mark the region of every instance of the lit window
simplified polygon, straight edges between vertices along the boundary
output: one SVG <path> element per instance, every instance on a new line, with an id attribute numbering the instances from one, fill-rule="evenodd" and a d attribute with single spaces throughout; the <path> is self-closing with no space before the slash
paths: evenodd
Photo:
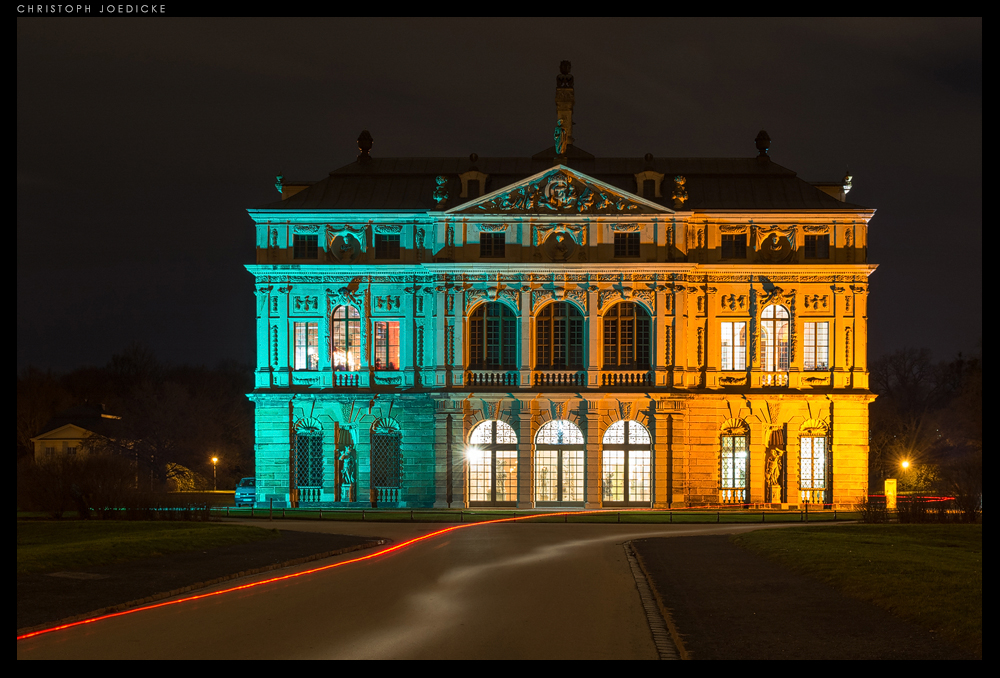
<path id="1" fill-rule="evenodd" d="M 584 497 L 585 442 L 581 430 L 573 423 L 566 420 L 552 420 L 541 426 L 536 434 L 535 443 L 536 450 L 535 463 L 535 497 L 537 502 L 582 502 Z"/>
<path id="2" fill-rule="evenodd" d="M 722 349 L 721 370 L 746 370 L 746 322 L 721 322 L 721 345 Z"/>
<path id="3" fill-rule="evenodd" d="M 828 360 L 829 352 L 829 339 L 828 322 L 806 322 L 804 326 L 804 370 L 825 370 L 829 368 Z"/>
<path id="4" fill-rule="evenodd" d="M 396 234 L 375 234 L 375 257 L 378 259 L 400 259 L 400 235 Z"/>
<path id="5" fill-rule="evenodd" d="M 631 258 L 640 256 L 640 233 L 614 233 L 614 257 Z"/>
<path id="6" fill-rule="evenodd" d="M 619 368 L 626 369 L 648 369 L 651 364 L 651 318 L 642 306 L 633 302 L 622 302 L 613 306 L 604 314 L 603 321 L 604 357 L 603 365 L 605 369 Z"/>
<path id="7" fill-rule="evenodd" d="M 505 258 L 505 233 L 480 233 L 480 258 Z"/>
<path id="8" fill-rule="evenodd" d="M 536 369 L 583 369 L 583 329 L 584 319 L 580 311 L 572 304 L 565 302 L 558 302 L 544 306 L 536 316 Z"/>
<path id="9" fill-rule="evenodd" d="M 826 495 L 828 487 L 828 472 L 829 460 L 827 452 L 827 439 L 823 437 L 801 437 L 800 442 L 800 472 L 799 476 L 800 500 L 805 502 L 826 503 Z"/>
<path id="10" fill-rule="evenodd" d="M 295 322 L 294 327 L 294 370 L 318 370 L 318 323 L 312 322 Z"/>
<path id="11" fill-rule="evenodd" d="M 318 235 L 313 235 L 294 234 L 293 255 L 294 259 L 316 259 L 318 256 Z"/>
<path id="12" fill-rule="evenodd" d="M 829 244 L 830 236 L 826 234 L 824 235 L 805 235 L 805 259 L 829 259 Z"/>
<path id="13" fill-rule="evenodd" d="M 517 316 L 506 306 L 498 301 L 481 305 L 475 310 L 470 318 L 470 350 L 469 365 L 474 369 L 517 369 Z"/>
<path id="14" fill-rule="evenodd" d="M 746 436 L 722 436 L 721 442 L 720 469 L 720 501 L 724 503 L 747 503 L 748 444 Z"/>
<path id="15" fill-rule="evenodd" d="M 375 370 L 394 371 L 399 369 L 399 322 L 375 322 Z"/>
<path id="16" fill-rule="evenodd" d="M 723 234 L 721 238 L 721 257 L 724 259 L 746 259 L 747 255 L 747 234 Z"/>
<path id="17" fill-rule="evenodd" d="M 603 438 L 602 453 L 602 498 L 606 504 L 614 502 L 648 503 L 650 499 L 650 462 L 651 438 L 647 429 L 637 421 L 617 421 L 607 429 Z"/>
<path id="18" fill-rule="evenodd" d="M 489 420 L 480 423 L 471 433 L 466 454 L 469 465 L 469 503 L 497 504 L 517 502 L 517 437 L 511 425 L 499 420 Z"/>
<path id="19" fill-rule="evenodd" d="M 770 305 L 765 308 L 761 316 L 762 370 L 766 372 L 787 371 L 789 367 L 789 313 L 782 305 Z"/>
<path id="20" fill-rule="evenodd" d="M 331 320 L 332 341 L 331 346 L 331 363 L 333 371 L 347 371 L 352 372 L 360 370 L 360 315 L 354 307 L 346 306 L 339 306 L 334 310 Z"/>

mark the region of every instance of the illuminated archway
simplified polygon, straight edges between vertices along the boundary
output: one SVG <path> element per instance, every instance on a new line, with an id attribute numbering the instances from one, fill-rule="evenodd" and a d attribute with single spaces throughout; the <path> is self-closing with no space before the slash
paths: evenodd
<path id="1" fill-rule="evenodd" d="M 502 506 L 515 506 L 517 498 L 517 437 L 512 427 L 502 420 L 487 420 L 478 424 L 470 434 L 466 455 L 469 466 L 469 506 L 489 505 Z"/>
<path id="2" fill-rule="evenodd" d="M 651 438 L 648 430 L 636 420 L 621 420 L 611 425 L 604 434 L 602 448 L 602 500 L 605 505 L 649 504 L 651 500 L 650 466 L 651 452 Z"/>
<path id="3" fill-rule="evenodd" d="M 535 501 L 540 504 L 555 503 L 580 503 L 584 502 L 585 442 L 581 430 L 573 423 L 567 420 L 552 420 L 540 427 L 535 438 Z"/>

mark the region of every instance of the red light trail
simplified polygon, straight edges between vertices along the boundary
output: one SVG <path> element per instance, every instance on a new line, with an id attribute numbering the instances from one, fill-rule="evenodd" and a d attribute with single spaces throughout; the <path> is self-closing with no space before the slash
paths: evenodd
<path id="1" fill-rule="evenodd" d="M 18 641 L 50 633 L 127 615 L 221 595 L 237 591 L 245 590 L 280 581 L 292 579 L 391 554 L 413 544 L 456 530 L 484 525 L 558 516 L 579 515 L 590 513 L 598 513 L 602 511 L 573 511 L 530 515 L 461 524 L 438 530 L 380 550 L 366 555 L 312 569 L 267 579 L 221 590 L 139 607 L 77 621 L 31 632 L 16 636 Z"/>

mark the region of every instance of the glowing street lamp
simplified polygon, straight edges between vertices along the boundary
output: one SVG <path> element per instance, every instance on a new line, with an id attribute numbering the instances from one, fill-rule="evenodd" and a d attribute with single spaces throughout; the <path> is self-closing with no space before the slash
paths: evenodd
<path id="1" fill-rule="evenodd" d="M 213 491 L 217 491 L 217 476 L 216 472 L 218 460 L 218 456 L 213 456 L 211 460 L 213 464 Z"/>

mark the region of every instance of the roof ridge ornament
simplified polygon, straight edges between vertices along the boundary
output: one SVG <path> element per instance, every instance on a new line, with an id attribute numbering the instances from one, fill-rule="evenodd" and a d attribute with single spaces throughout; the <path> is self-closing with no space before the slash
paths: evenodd
<path id="1" fill-rule="evenodd" d="M 769 160 L 768 152 L 771 140 L 768 134 L 765 130 L 761 129 L 755 139 L 755 145 L 758 151 L 757 159 Z"/>
<path id="2" fill-rule="evenodd" d="M 357 140 L 358 148 L 360 152 L 357 158 L 358 164 L 365 164 L 371 160 L 370 152 L 373 145 L 373 138 L 367 129 L 363 129 Z"/>

